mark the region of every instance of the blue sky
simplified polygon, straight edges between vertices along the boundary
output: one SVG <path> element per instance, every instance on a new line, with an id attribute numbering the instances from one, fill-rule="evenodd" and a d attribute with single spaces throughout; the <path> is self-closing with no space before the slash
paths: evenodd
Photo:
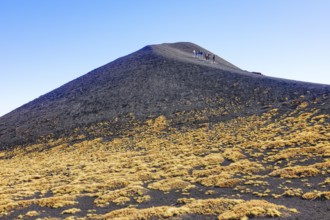
<path id="1" fill-rule="evenodd" d="M 296 80 L 330 84 L 330 1 L 326 0 L 212 0 L 205 1 L 197 0 L 38 0 L 0 0 L 0 116 L 92 70 L 117 58 L 133 52 L 149 44 L 184 41 L 193 42 L 213 52 L 244 70 L 261 72 L 265 75 Z"/>

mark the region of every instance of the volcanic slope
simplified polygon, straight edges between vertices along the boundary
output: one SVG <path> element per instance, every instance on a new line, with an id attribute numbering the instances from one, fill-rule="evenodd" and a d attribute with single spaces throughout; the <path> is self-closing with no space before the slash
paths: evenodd
<path id="1" fill-rule="evenodd" d="M 0 218 L 7 219 L 79 219 L 197 219 L 239 219 L 271 217 L 285 219 L 327 219 L 329 215 L 330 183 L 330 86 L 273 78 L 242 70 L 217 56 L 215 62 L 194 56 L 193 50 L 213 54 L 193 43 L 175 43 L 147 46 L 134 53 L 116 60 L 64 85 L 0 118 Z"/>
<path id="2" fill-rule="evenodd" d="M 118 126 L 122 125 L 129 113 L 140 119 L 144 119 L 150 116 L 164 115 L 170 117 L 175 113 L 185 111 L 196 111 L 206 109 L 222 109 L 223 113 L 227 112 L 240 114 L 258 111 L 262 107 L 272 104 L 277 104 L 296 99 L 302 95 L 311 96 L 329 93 L 329 87 L 270 78 L 243 71 L 217 56 L 215 65 L 201 58 L 194 58 L 192 50 L 210 52 L 196 45 L 189 43 L 178 43 L 148 46 L 134 53 L 114 61 L 87 74 L 31 102 L 4 116 L 0 120 L 0 142 L 2 146 L 10 146 L 19 144 L 30 143 L 43 136 L 51 135 L 57 138 L 64 133 L 68 137 L 75 128 L 84 127 L 97 122 L 112 120 L 118 120 Z M 87 132 L 86 136 L 91 136 L 90 132 Z"/>

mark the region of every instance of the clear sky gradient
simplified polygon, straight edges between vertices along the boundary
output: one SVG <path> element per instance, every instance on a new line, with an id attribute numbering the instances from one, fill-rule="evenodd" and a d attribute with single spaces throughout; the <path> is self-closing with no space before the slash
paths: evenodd
<path id="1" fill-rule="evenodd" d="M 196 0 L 6 0 L 0 0 L 0 116 L 90 71 L 115 59 L 133 52 L 149 44 L 185 41 L 193 42 L 213 52 L 244 70 L 261 72 L 265 75 L 296 80 L 330 84 L 330 0 L 210 0 L 206 1 Z"/>

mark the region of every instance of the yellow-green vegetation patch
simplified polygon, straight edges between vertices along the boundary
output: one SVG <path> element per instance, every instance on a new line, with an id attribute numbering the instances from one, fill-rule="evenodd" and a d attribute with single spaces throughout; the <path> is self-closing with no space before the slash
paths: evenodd
<path id="1" fill-rule="evenodd" d="M 231 175 L 227 174 L 228 173 L 224 173 L 222 174 L 216 175 L 212 175 L 198 180 L 202 185 L 207 186 L 214 186 L 224 188 L 231 188 L 238 184 L 242 182 L 242 180 L 238 178 L 232 178 Z"/>
<path id="2" fill-rule="evenodd" d="M 81 211 L 80 209 L 76 208 L 70 208 L 72 209 L 68 209 L 61 212 L 61 214 L 75 214 Z"/>
<path id="3" fill-rule="evenodd" d="M 76 198 L 72 196 L 58 196 L 56 197 L 52 197 L 37 199 L 24 200 L 14 201 L 8 203 L 0 206 L 0 216 L 4 215 L 8 215 L 11 211 L 31 206 L 32 205 L 37 205 L 41 207 L 45 207 L 57 209 L 57 208 L 61 208 L 66 206 L 70 206 L 78 204 L 78 202 L 74 200 L 76 199 Z"/>
<path id="4" fill-rule="evenodd" d="M 104 207 L 110 205 L 111 202 L 116 204 L 118 205 L 122 205 L 130 201 L 130 198 L 133 197 L 137 199 L 144 196 L 144 195 L 147 191 L 146 189 L 141 186 L 137 185 L 133 185 L 122 189 L 119 189 L 111 191 L 107 191 L 105 192 L 101 195 L 96 198 L 94 202 L 96 206 Z"/>
<path id="5" fill-rule="evenodd" d="M 294 167 L 289 167 L 273 171 L 268 175 L 273 176 L 278 176 L 288 178 L 299 178 L 306 177 L 315 176 L 321 172 L 316 168 L 308 166 L 296 166 Z"/>
<path id="6" fill-rule="evenodd" d="M 330 155 L 330 145 L 327 144 L 323 142 L 320 143 L 313 147 L 299 147 L 291 148 L 279 151 L 280 152 L 275 155 L 271 156 L 269 156 L 270 161 L 271 160 L 277 161 L 275 160 L 289 159 L 301 156 L 306 157 L 320 156 L 321 157 L 329 157 Z"/>
<path id="7" fill-rule="evenodd" d="M 243 154 L 241 149 L 237 148 L 229 148 L 225 149 L 225 150 L 223 154 L 226 159 L 233 161 L 237 161 L 241 159 L 245 158 L 245 155 Z"/>
<path id="8" fill-rule="evenodd" d="M 244 217 L 281 217 L 287 217 L 297 212 L 297 210 L 291 209 L 262 200 L 255 200 L 247 201 L 235 199 L 226 199 L 222 198 L 201 200 L 189 199 L 180 199 L 180 203 L 185 204 L 180 207 L 166 206 L 162 206 L 143 209 L 131 208 L 127 208 L 116 210 L 104 215 L 94 215 L 94 219 L 142 219 L 165 218 L 170 218 L 176 216 L 182 216 L 192 214 L 196 214 L 208 216 L 217 215 L 219 219 L 241 219 Z"/>
<path id="9" fill-rule="evenodd" d="M 260 197 L 273 197 L 292 196 L 310 200 L 330 198 L 326 189 L 329 185 L 330 151 L 330 126 L 328 122 L 328 115 L 319 115 L 318 110 L 307 110 L 303 107 L 302 110 L 294 110 L 290 113 L 280 115 L 278 109 L 273 109 L 259 116 L 255 115 L 230 119 L 222 122 L 211 122 L 189 127 L 185 126 L 173 126 L 173 120 L 162 116 L 142 122 L 131 121 L 131 129 L 117 135 L 106 134 L 109 138 L 98 138 L 91 140 L 80 139 L 73 142 L 69 137 L 24 147 L 18 147 L 13 150 L 0 152 L 0 216 L 18 217 L 10 214 L 14 211 L 35 206 L 67 210 L 84 207 L 78 202 L 80 198 L 91 198 L 91 202 L 97 208 L 111 206 L 119 209 L 107 214 L 106 217 L 139 216 L 147 218 L 162 218 L 188 214 L 217 215 L 221 219 L 242 218 L 254 216 L 283 217 L 292 212 L 284 207 L 265 202 L 252 202 L 236 199 L 241 197 L 235 193 L 247 194 L 253 198 Z M 144 207 L 157 200 L 157 193 L 172 193 L 179 198 L 186 197 L 188 193 L 201 196 L 204 200 L 197 197 L 181 202 L 182 207 L 175 207 L 169 204 L 152 208 L 140 209 L 131 206 L 140 205 Z M 181 112 L 176 114 L 192 122 L 204 117 L 202 111 L 195 114 L 191 112 Z M 224 199 L 206 200 L 219 192 L 225 191 L 235 199 L 229 200 Z M 321 182 L 314 185 L 310 179 L 322 177 Z M 98 216 L 97 211 L 88 213 L 85 217 Z M 314 186 L 318 192 L 312 191 Z M 128 208 L 121 209 L 123 205 Z"/>
<path id="10" fill-rule="evenodd" d="M 220 214 L 218 219 L 221 220 L 242 219 L 247 219 L 250 217 L 287 217 L 291 215 L 293 213 L 297 213 L 298 211 L 294 209 L 289 209 L 284 206 L 278 205 L 262 200 L 250 200 L 252 201 L 248 201 L 240 203 L 236 205 L 231 209 L 224 212 L 224 213 Z"/>
<path id="11" fill-rule="evenodd" d="M 323 199 L 325 199 L 329 200 L 330 198 L 330 191 L 321 192 L 319 191 L 315 191 L 311 192 L 308 192 L 302 195 L 302 198 L 309 200 L 313 200 L 318 198 Z"/>
<path id="12" fill-rule="evenodd" d="M 187 191 L 187 190 L 196 187 L 190 183 L 186 181 L 184 181 L 179 178 L 170 178 L 168 179 L 160 180 L 160 181 L 152 183 L 148 185 L 148 188 L 153 189 L 165 191 L 170 191 L 176 189 Z"/>
<path id="13" fill-rule="evenodd" d="M 25 216 L 30 217 L 35 217 L 39 215 L 39 212 L 35 211 L 28 211 L 25 215 Z"/>

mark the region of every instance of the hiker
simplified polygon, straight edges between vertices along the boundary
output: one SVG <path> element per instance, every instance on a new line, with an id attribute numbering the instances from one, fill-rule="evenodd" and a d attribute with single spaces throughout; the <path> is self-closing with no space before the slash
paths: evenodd
<path id="1" fill-rule="evenodd" d="M 212 58 L 213 62 L 214 64 L 215 62 L 215 56 L 214 54 Z"/>
<path id="2" fill-rule="evenodd" d="M 197 51 L 195 50 L 193 50 L 194 57 L 197 57 Z"/>

